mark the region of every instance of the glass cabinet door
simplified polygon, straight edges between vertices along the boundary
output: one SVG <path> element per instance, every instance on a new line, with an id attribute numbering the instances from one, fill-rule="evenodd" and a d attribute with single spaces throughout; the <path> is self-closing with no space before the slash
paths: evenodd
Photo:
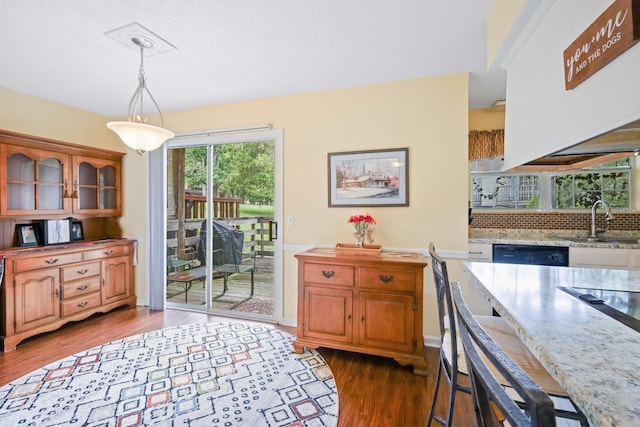
<path id="1" fill-rule="evenodd" d="M 100 187 L 100 209 L 116 209 L 117 205 L 116 169 L 110 164 L 99 169 Z"/>
<path id="2" fill-rule="evenodd" d="M 4 215 L 27 215 L 47 213 L 66 213 L 65 202 L 67 181 L 65 175 L 69 157 L 65 154 L 48 152 L 41 150 L 32 150 L 19 147 L 3 147 L 2 154 L 2 162 L 5 167 L 3 172 L 0 168 L 0 185 L 5 190 L 0 209 L 0 213 Z"/>
<path id="3" fill-rule="evenodd" d="M 38 198 L 37 202 L 39 210 L 63 210 L 63 205 L 64 189 L 63 165 L 58 159 L 50 158 L 42 161 L 38 162 Z"/>
<path id="4" fill-rule="evenodd" d="M 35 205 L 36 184 L 35 167 L 35 160 L 28 157 L 23 154 L 17 153 L 9 156 L 7 160 L 7 210 L 35 210 Z"/>
<path id="5" fill-rule="evenodd" d="M 100 159 L 78 158 L 76 164 L 76 175 L 74 179 L 77 195 L 77 202 L 74 206 L 74 211 L 88 213 L 118 213 L 120 208 L 120 196 L 118 187 L 119 175 L 120 174 L 119 163 Z"/>
<path id="6" fill-rule="evenodd" d="M 98 209 L 98 188 L 97 169 L 90 164 L 85 162 L 81 162 L 78 167 L 77 185 L 78 187 L 78 206 L 80 210 L 93 210 Z"/>

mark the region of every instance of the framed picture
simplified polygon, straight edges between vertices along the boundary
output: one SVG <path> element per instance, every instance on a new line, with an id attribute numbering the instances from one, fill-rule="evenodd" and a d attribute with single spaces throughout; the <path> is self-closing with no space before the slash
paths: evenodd
<path id="1" fill-rule="evenodd" d="M 408 157 L 408 148 L 389 149 L 333 153 L 328 153 L 328 207 L 353 206 L 409 206 Z"/>
<path id="2" fill-rule="evenodd" d="M 68 243 L 71 241 L 71 219 L 65 219 L 61 220 L 44 220 L 44 228 L 43 239 L 45 245 Z"/>
<path id="3" fill-rule="evenodd" d="M 18 244 L 20 247 L 29 246 L 35 246 L 40 244 L 38 224 L 17 224 L 16 227 L 16 232 L 18 240 Z"/>
<path id="4" fill-rule="evenodd" d="M 71 230 L 71 241 L 79 241 L 84 240 L 84 235 L 82 223 L 81 221 L 72 221 Z"/>

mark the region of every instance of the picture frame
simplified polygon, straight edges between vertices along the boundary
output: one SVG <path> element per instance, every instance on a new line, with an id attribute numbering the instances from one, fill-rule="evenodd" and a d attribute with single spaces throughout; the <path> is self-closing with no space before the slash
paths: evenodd
<path id="1" fill-rule="evenodd" d="M 71 242 L 71 229 L 72 219 L 64 219 L 60 220 L 44 220 L 44 227 L 43 240 L 45 245 L 49 245 L 69 243 Z"/>
<path id="2" fill-rule="evenodd" d="M 40 244 L 39 229 L 38 224 L 16 224 L 16 231 L 18 243 L 19 247 L 36 246 Z"/>
<path id="3" fill-rule="evenodd" d="M 328 207 L 346 207 L 409 206 L 408 155 L 408 148 L 386 149 L 328 153 Z"/>
<path id="4" fill-rule="evenodd" d="M 80 241 L 84 240 L 84 233 L 83 228 L 82 221 L 72 221 L 71 230 L 71 241 Z"/>

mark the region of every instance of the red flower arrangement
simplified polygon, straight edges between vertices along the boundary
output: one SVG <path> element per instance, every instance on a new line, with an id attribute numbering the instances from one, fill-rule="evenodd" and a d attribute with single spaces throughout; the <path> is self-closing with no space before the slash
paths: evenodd
<path id="1" fill-rule="evenodd" d="M 377 224 L 375 220 L 369 213 L 362 215 L 363 214 L 354 215 L 349 218 L 348 223 L 352 223 L 357 232 L 361 233 L 365 232 Z"/>

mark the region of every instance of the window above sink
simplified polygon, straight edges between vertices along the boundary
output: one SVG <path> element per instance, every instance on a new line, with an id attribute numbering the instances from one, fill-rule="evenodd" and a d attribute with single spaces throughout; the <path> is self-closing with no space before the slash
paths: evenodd
<path id="1" fill-rule="evenodd" d="M 633 157 L 609 162 L 570 172 L 501 172 L 502 162 L 501 158 L 471 161 L 471 207 L 475 209 L 540 209 L 544 210 L 567 209 L 588 209 L 598 200 L 602 198 L 614 208 L 630 208 L 632 204 L 631 194 L 632 182 L 632 166 L 637 159 Z"/>

